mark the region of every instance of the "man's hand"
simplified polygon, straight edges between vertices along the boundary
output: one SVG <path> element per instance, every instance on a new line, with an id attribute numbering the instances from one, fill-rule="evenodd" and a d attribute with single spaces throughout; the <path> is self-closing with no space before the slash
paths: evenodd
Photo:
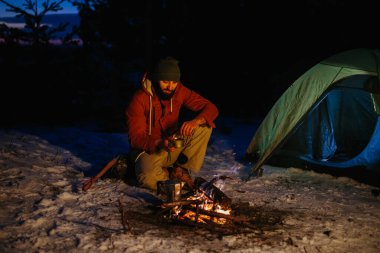
<path id="1" fill-rule="evenodd" d="M 179 132 L 181 135 L 186 136 L 191 136 L 196 128 L 205 123 L 206 123 L 206 120 L 203 118 L 195 118 L 195 119 L 188 121 L 184 122 L 181 126 Z"/>
<path id="2" fill-rule="evenodd" d="M 169 152 L 173 152 L 176 149 L 175 146 L 171 145 L 170 141 L 171 140 L 169 139 L 173 137 L 170 137 L 168 138 L 163 139 L 162 144 L 163 148 Z"/>

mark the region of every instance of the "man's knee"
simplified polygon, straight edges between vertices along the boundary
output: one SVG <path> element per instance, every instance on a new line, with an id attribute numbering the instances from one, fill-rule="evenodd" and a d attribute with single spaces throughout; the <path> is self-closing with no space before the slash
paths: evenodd
<path id="1" fill-rule="evenodd" d="M 207 135 L 211 135 L 212 129 L 212 127 L 206 126 L 201 126 L 196 129 L 203 134 Z"/>
<path id="2" fill-rule="evenodd" d="M 160 181 L 164 181 L 169 179 L 168 171 L 164 168 L 158 168 L 152 171 L 148 171 L 144 170 L 139 172 L 137 176 L 138 181 L 141 187 L 147 188 L 153 190 L 157 190 L 157 182 Z"/>
<path id="3" fill-rule="evenodd" d="M 212 128 L 207 126 L 197 127 L 196 129 L 191 137 L 190 137 L 192 141 L 193 141 L 196 143 L 202 142 L 204 143 L 208 143 L 209 140 L 212 132 Z"/>

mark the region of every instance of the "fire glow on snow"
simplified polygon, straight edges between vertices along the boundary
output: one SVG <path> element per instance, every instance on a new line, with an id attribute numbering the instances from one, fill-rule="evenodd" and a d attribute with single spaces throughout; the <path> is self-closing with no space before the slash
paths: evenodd
<path id="1" fill-rule="evenodd" d="M 380 204 L 379 189 L 344 177 L 337 178 L 327 174 L 320 174 L 295 168 L 282 168 L 265 165 L 263 176 L 246 182 L 242 179 L 247 176 L 252 165 L 238 162 L 237 152 L 244 149 L 252 136 L 254 126 L 233 120 L 224 122 L 232 128 L 228 135 L 214 130 L 202 170 L 197 176 L 210 180 L 224 174 L 232 179 L 224 181 L 221 189 L 232 201 L 232 205 L 244 204 L 245 215 L 255 219 L 254 227 L 245 232 L 226 234 L 184 225 L 159 223 L 152 215 L 151 206 L 157 204 L 157 195 L 153 192 L 111 179 L 100 180 L 86 193 L 81 190 L 82 182 L 97 171 L 114 156 L 123 153 L 128 147 L 126 134 L 120 133 L 104 133 L 85 128 L 50 128 L 0 129 L 0 252 L 101 252 L 105 251 L 120 252 L 307 252 L 380 252 L 378 240 L 380 233 Z"/>

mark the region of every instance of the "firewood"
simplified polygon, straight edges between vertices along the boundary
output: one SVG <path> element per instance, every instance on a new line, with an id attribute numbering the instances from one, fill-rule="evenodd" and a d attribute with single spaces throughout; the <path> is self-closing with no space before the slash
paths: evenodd
<path id="1" fill-rule="evenodd" d="M 173 207 L 185 205 L 198 204 L 202 203 L 202 201 L 198 200 L 182 200 L 180 201 L 169 202 L 163 203 L 162 202 L 161 207 L 165 208 L 169 207 Z"/>

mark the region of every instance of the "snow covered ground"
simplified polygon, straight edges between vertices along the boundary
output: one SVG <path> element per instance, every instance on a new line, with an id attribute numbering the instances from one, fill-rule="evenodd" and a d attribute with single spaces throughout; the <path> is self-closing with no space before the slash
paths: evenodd
<path id="1" fill-rule="evenodd" d="M 153 208 L 159 197 L 153 192 L 112 179 L 100 180 L 87 192 L 81 191 L 83 180 L 99 171 L 112 158 L 128 149 L 127 136 L 123 133 L 106 133 L 93 130 L 87 127 L 59 128 L 24 128 L 0 129 L 0 252 L 189 252 L 362 252 L 371 253 L 380 252 L 380 202 L 379 189 L 344 177 L 337 178 L 327 174 L 320 174 L 295 168 L 283 168 L 264 165 L 264 176 L 245 181 L 252 164 L 240 162 L 237 158 L 244 151 L 255 129 L 255 125 L 243 123 L 236 120 L 220 121 L 218 127 L 213 133 L 202 170 L 198 176 L 210 180 L 216 176 L 224 175 L 230 177 L 217 186 L 232 200 L 234 205 L 243 204 L 252 217 L 251 228 L 234 233 L 224 233 L 187 225 L 164 223 L 156 219 Z M 130 227 L 123 227 L 121 209 Z"/>

